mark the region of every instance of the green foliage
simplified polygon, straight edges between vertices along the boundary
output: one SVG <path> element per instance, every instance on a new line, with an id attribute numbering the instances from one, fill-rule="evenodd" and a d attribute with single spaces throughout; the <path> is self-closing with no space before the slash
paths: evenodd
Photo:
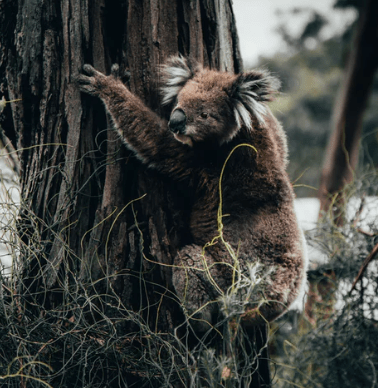
<path id="1" fill-rule="evenodd" d="M 316 196 L 326 147 L 331 129 L 332 114 L 336 97 L 343 80 L 344 70 L 351 39 L 351 26 L 345 32 L 326 41 L 317 40 L 316 48 L 311 50 L 306 49 L 305 38 L 291 38 L 294 53 L 287 55 L 278 54 L 271 58 L 260 58 L 259 67 L 266 67 L 282 80 L 282 93 L 271 106 L 274 113 L 282 123 L 288 135 L 288 142 L 290 155 L 289 174 L 292 181 L 296 183 L 296 192 L 298 196 Z M 378 166 L 378 113 L 376 107 L 378 103 L 378 75 L 376 75 L 371 98 L 364 117 L 360 164 L 362 168 L 369 166 Z"/>
<path id="2" fill-rule="evenodd" d="M 271 106 L 274 113 L 282 123 L 288 135 L 289 155 L 290 155 L 289 174 L 292 181 L 297 181 L 298 177 L 303 177 L 295 183 L 308 186 L 295 189 L 298 196 L 315 196 L 319 181 L 320 169 L 323 161 L 324 153 L 330 130 L 330 119 L 332 112 L 333 102 L 342 77 L 342 70 L 328 59 L 324 54 L 325 45 L 316 50 L 302 52 L 288 58 L 284 56 L 276 56 L 270 60 L 265 59 L 261 62 L 280 77 L 283 81 L 282 94 Z"/>
<path id="3" fill-rule="evenodd" d="M 359 9 L 364 3 L 364 1 L 358 0 L 336 0 L 335 4 L 334 5 L 335 8 L 354 8 Z"/>

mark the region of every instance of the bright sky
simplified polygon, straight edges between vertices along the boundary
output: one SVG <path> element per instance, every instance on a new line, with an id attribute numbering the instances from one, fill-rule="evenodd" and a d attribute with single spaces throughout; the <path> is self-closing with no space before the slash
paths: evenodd
<path id="1" fill-rule="evenodd" d="M 334 0 L 233 0 L 233 6 L 235 14 L 240 42 L 242 56 L 245 63 L 256 63 L 259 55 L 271 55 L 278 51 L 285 51 L 285 44 L 275 30 L 280 24 L 285 23 L 293 33 L 300 33 L 303 27 L 309 19 L 310 13 L 305 13 L 295 16 L 291 15 L 288 11 L 294 7 L 309 8 L 315 9 L 328 18 L 330 23 L 324 29 L 323 34 L 324 38 L 331 35 L 340 29 L 356 17 L 354 10 L 337 10 L 333 9 Z M 280 16 L 276 14 L 277 9 L 283 11 Z"/>

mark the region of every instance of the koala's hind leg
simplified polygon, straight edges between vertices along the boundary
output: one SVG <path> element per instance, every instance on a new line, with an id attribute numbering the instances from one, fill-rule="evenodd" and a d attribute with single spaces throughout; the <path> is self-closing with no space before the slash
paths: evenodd
<path id="1" fill-rule="evenodd" d="M 218 299 L 226 288 L 225 269 L 225 264 L 221 262 L 216 262 L 210 254 L 206 252 L 204 253 L 203 248 L 195 244 L 186 246 L 179 251 L 174 260 L 173 277 L 173 285 L 179 298 L 191 321 L 192 326 L 198 331 L 205 331 L 211 329 L 212 316 L 218 312 Z"/>

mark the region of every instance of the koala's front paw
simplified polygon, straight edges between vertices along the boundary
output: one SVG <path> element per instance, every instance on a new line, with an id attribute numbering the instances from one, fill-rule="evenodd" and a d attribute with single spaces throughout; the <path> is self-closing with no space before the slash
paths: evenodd
<path id="1" fill-rule="evenodd" d="M 81 74 L 76 77 L 76 82 L 80 90 L 81 91 L 89 94 L 95 96 L 99 96 L 101 91 L 104 87 L 106 85 L 106 81 L 107 77 L 103 74 L 95 69 L 89 64 L 85 64 L 83 67 L 83 71 L 88 75 Z"/>
<path id="2" fill-rule="evenodd" d="M 111 71 L 111 75 L 107 76 L 102 73 L 98 71 L 92 66 L 86 63 L 83 67 L 84 74 L 78 75 L 75 80 L 80 90 L 80 91 L 94 96 L 103 97 L 108 94 L 110 90 L 112 85 L 114 86 L 116 81 L 122 83 L 120 79 L 119 72 L 119 65 L 117 64 L 112 65 Z M 124 78 L 129 78 L 131 74 L 126 73 Z"/>

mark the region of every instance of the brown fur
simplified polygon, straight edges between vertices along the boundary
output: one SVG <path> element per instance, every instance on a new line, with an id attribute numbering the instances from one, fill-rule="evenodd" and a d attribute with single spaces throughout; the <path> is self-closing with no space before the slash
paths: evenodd
<path id="1" fill-rule="evenodd" d="M 166 103 L 175 105 L 173 111 L 180 110 L 186 115 L 185 132 L 174 135 L 168 128 L 168 123 L 150 110 L 113 75 L 105 76 L 86 64 L 84 68 L 89 76 L 79 75 L 78 82 L 82 91 L 101 98 L 125 144 L 133 151 L 142 162 L 177 181 L 193 193 L 190 204 L 190 229 L 192 243 L 183 247 L 178 253 L 173 264 L 173 285 L 187 312 L 193 317 L 210 322 L 212 314 L 218 314 L 220 307 L 226 316 L 228 308 L 222 301 L 224 295 L 235 289 L 236 304 L 242 306 L 238 311 L 246 321 L 253 324 L 262 318 L 270 321 L 283 314 L 298 295 L 305 273 L 304 243 L 293 209 L 293 191 L 286 172 L 287 156 L 286 138 L 281 126 L 263 103 L 271 98 L 274 81 L 266 72 L 254 72 L 238 75 L 197 68 L 193 69 L 183 58 L 173 58 L 163 70 L 166 82 Z M 225 167 L 222 183 L 222 219 L 224 239 L 237 254 L 237 263 L 230 255 L 225 244 L 218 239 L 213 246 L 202 248 L 218 235 L 219 179 L 226 159 L 235 146 L 244 143 L 249 144 L 257 150 L 245 146 L 236 149 Z M 261 262 L 263 280 L 252 294 L 247 287 L 235 288 L 235 280 L 250 280 L 250 264 Z M 242 95 L 243 91 L 250 94 L 256 100 L 248 105 L 249 98 Z"/>

